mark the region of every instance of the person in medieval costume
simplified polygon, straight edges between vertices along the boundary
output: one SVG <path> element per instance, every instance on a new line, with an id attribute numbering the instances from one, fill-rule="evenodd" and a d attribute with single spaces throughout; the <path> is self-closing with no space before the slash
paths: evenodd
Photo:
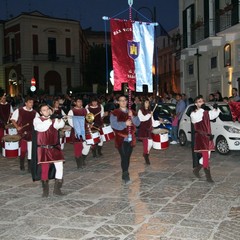
<path id="1" fill-rule="evenodd" d="M 138 131 L 138 139 L 142 141 L 143 147 L 143 156 L 147 165 L 150 165 L 149 154 L 153 144 L 152 135 L 153 126 L 154 127 L 156 127 L 160 125 L 160 121 L 158 120 L 154 120 L 153 117 L 153 112 L 152 112 L 150 107 L 150 103 L 149 99 L 143 99 L 141 108 L 139 109 L 138 114 L 138 118 L 139 118 L 141 122 Z"/>
<path id="2" fill-rule="evenodd" d="M 213 182 L 210 171 L 209 162 L 209 160 L 211 152 L 215 150 L 213 140 L 214 136 L 212 135 L 211 128 L 210 120 L 216 119 L 219 115 L 220 111 L 216 103 L 212 106 L 215 107 L 211 110 L 205 110 L 205 105 L 202 96 L 198 96 L 195 100 L 195 110 L 191 113 L 190 118 L 191 116 L 191 121 L 194 125 L 195 134 L 194 143 L 194 151 L 197 152 L 201 153 L 202 157 L 202 163 L 200 164 L 193 170 L 195 175 L 199 172 L 202 167 L 203 166 L 207 181 L 209 182 Z"/>
<path id="3" fill-rule="evenodd" d="M 87 123 L 85 122 L 85 118 L 88 112 L 88 110 L 83 107 L 83 103 L 82 98 L 78 97 L 76 97 L 74 101 L 74 105 L 75 105 L 68 113 L 68 122 L 71 127 L 72 127 L 71 132 L 71 140 L 73 143 L 74 150 L 74 154 L 77 166 L 78 169 L 83 167 L 86 166 L 86 159 L 91 147 L 91 145 L 86 144 L 85 138 L 87 127 Z"/>
<path id="4" fill-rule="evenodd" d="M 35 132 L 33 142 L 33 151 L 37 154 L 34 157 L 32 167 L 32 171 L 33 181 L 41 179 L 43 190 L 42 197 L 49 197 L 49 178 L 55 178 L 55 182 L 54 187 L 53 194 L 59 196 L 63 195 L 61 189 L 63 182 L 63 166 L 64 158 L 63 153 L 60 146 L 58 130 L 64 127 L 65 123 L 62 118 L 60 119 L 55 118 L 53 119 L 51 118 L 49 106 L 46 104 L 41 104 L 39 109 L 41 116 L 34 118 L 33 123 Z M 55 170 L 54 176 L 50 177 L 49 173 L 53 171 L 49 168 L 54 166 Z"/>
<path id="5" fill-rule="evenodd" d="M 30 97 L 26 97 L 25 100 L 25 106 L 17 109 L 13 112 L 11 119 L 12 122 L 14 126 L 17 130 L 19 135 L 21 136 L 20 145 L 21 150 L 20 159 L 20 169 L 21 171 L 25 171 L 25 157 L 27 154 L 28 162 L 28 170 L 29 174 L 31 172 L 32 144 L 33 119 L 40 116 L 39 115 L 33 108 L 34 100 Z"/>
<path id="6" fill-rule="evenodd" d="M 129 171 L 128 171 L 130 163 L 130 159 L 132 152 L 133 148 L 136 144 L 136 138 L 135 134 L 136 130 L 136 127 L 140 125 L 140 121 L 137 115 L 134 111 L 128 109 L 127 106 L 127 101 L 126 96 L 122 95 L 118 97 L 119 108 L 112 111 L 110 116 L 110 120 L 111 126 L 113 129 L 115 133 L 115 146 L 118 150 L 121 158 L 122 178 L 125 182 L 127 184 L 131 183 L 129 175 Z M 130 131 L 129 133 L 129 129 L 130 127 Z"/>
<path id="7" fill-rule="evenodd" d="M 2 141 L 2 139 L 5 134 L 5 129 L 9 123 L 11 115 L 12 115 L 13 111 L 13 109 L 11 105 L 7 102 L 6 95 L 4 92 L 0 92 L 0 141 Z"/>
<path id="8" fill-rule="evenodd" d="M 97 130 L 103 127 L 104 108 L 99 102 L 98 98 L 97 97 L 93 97 L 91 100 L 91 102 L 85 107 L 88 111 L 94 115 L 94 121 L 92 124 L 92 129 Z M 97 157 L 101 157 L 102 155 L 103 140 L 100 137 L 100 142 L 96 144 L 91 146 L 93 156 L 94 158 Z"/>

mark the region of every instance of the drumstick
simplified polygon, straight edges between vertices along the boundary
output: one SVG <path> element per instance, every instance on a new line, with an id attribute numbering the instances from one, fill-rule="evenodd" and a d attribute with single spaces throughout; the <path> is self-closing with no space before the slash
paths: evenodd
<path id="1" fill-rule="evenodd" d="M 155 104 L 155 106 L 152 112 L 153 113 L 158 105 L 159 104 Z"/>
<path id="2" fill-rule="evenodd" d="M 10 113 L 7 123 L 8 125 L 10 120 L 10 119 L 12 115 L 12 113 Z"/>
<path id="3" fill-rule="evenodd" d="M 99 131 L 100 131 L 100 129 L 94 126 L 90 126 L 93 128 Z"/>
<path id="4" fill-rule="evenodd" d="M 101 113 L 101 111 L 96 114 L 93 116 L 95 117 Z"/>
<path id="5" fill-rule="evenodd" d="M 20 128 L 22 129 L 30 125 L 29 124 L 28 122 L 27 124 L 26 124 Z"/>

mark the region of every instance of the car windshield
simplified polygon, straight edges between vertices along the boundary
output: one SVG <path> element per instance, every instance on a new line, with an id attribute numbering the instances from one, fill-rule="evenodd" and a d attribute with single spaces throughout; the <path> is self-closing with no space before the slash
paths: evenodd
<path id="1" fill-rule="evenodd" d="M 223 121 L 231 121 L 233 120 L 232 115 L 230 110 L 229 105 L 220 105 L 218 106 L 221 112 L 219 116 L 219 118 Z"/>

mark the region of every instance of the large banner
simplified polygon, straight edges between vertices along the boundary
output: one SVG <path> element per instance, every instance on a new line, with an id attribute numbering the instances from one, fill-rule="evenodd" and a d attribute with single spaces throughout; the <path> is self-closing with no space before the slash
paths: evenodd
<path id="1" fill-rule="evenodd" d="M 154 42 L 154 25 L 152 24 L 139 22 L 135 21 L 135 22 L 128 20 L 110 19 L 111 31 L 111 39 L 112 53 L 114 76 L 114 91 L 121 91 L 122 83 L 128 83 L 129 89 L 134 91 L 136 86 L 136 92 L 143 92 L 143 85 L 148 85 L 148 92 L 153 92 L 152 69 L 153 64 Z"/>

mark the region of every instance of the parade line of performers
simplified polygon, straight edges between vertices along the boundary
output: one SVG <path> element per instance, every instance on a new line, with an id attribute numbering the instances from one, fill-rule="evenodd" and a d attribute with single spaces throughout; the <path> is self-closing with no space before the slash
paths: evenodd
<path id="1" fill-rule="evenodd" d="M 104 142 L 113 139 L 120 156 L 122 173 L 122 179 L 127 185 L 131 182 L 129 174 L 129 169 L 130 159 L 133 149 L 136 144 L 137 137 L 142 142 L 143 156 L 146 165 L 150 165 L 149 153 L 153 145 L 152 133 L 154 128 L 160 125 L 160 121 L 153 119 L 153 110 L 150 109 L 150 102 L 147 98 L 142 101 L 142 105 L 137 112 L 128 109 L 127 104 L 127 98 L 123 95 L 119 96 L 117 100 L 119 107 L 111 111 L 109 118 L 109 126 L 104 125 L 103 118 L 107 115 L 96 97 L 92 98 L 90 102 L 84 107 L 82 97 L 76 97 L 73 102 L 73 106 L 67 115 L 59 106 L 59 101 L 54 99 L 52 107 L 45 103 L 40 104 L 37 111 L 33 109 L 34 100 L 30 97 L 26 97 L 24 106 L 13 110 L 10 104 L 6 102 L 6 97 L 3 93 L 0 100 L 0 142 L 9 141 L 4 137 L 10 133 L 6 130 L 11 128 L 16 130 L 15 135 L 19 144 L 19 163 L 21 172 L 26 172 L 25 168 L 27 164 L 27 171 L 32 174 L 33 181 L 41 181 L 43 190 L 42 197 L 49 197 L 49 179 L 55 179 L 53 195 L 63 195 L 61 190 L 63 182 L 63 173 L 64 159 L 63 148 L 60 141 L 62 132 L 68 128 L 69 134 L 69 142 L 73 143 L 74 155 L 78 169 L 86 167 L 86 158 L 91 150 L 93 157 L 101 157 Z M 194 111 L 194 122 L 201 131 L 201 135 L 206 131 L 208 135 L 211 131 L 209 123 L 201 127 L 201 121 L 203 114 L 203 110 L 197 107 Z M 208 152 L 214 149 L 211 147 L 202 152 L 203 158 L 203 168 L 207 171 L 208 167 Z M 210 172 L 207 173 L 207 180 L 212 180 L 209 176 Z M 2 143 L 2 154 L 6 152 Z M 220 110 L 216 110 L 216 118 Z M 136 132 L 138 128 L 138 133 L 136 138 Z M 196 175 L 196 168 L 193 173 Z M 200 112 L 201 116 L 196 115 Z"/>

